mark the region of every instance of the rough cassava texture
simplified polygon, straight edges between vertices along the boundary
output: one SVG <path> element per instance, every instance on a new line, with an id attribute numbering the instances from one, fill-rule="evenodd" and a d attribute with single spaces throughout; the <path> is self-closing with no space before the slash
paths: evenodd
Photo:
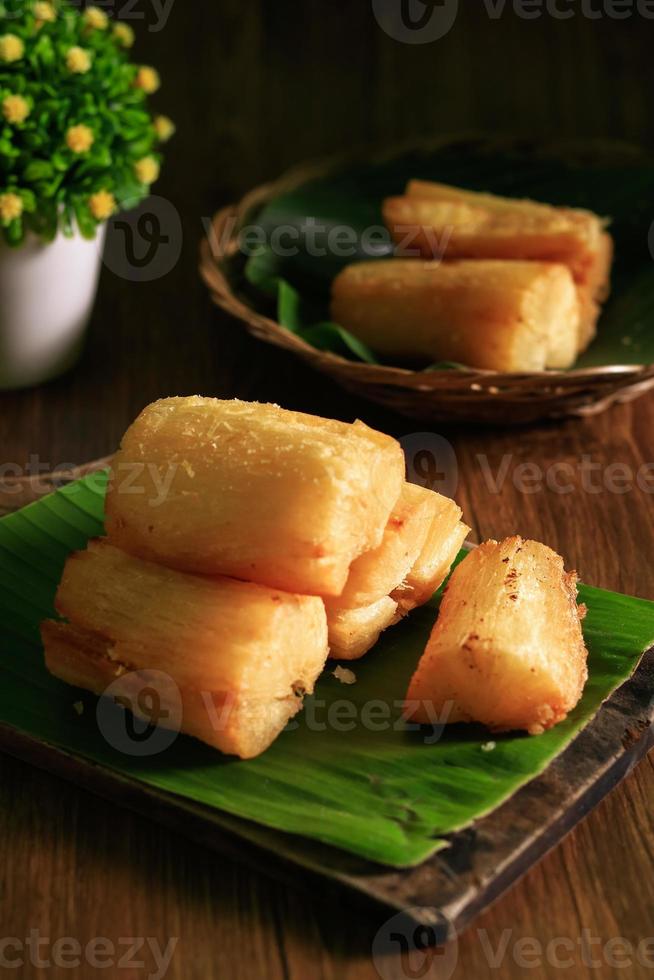
<path id="1" fill-rule="evenodd" d="M 435 627 L 409 688 L 408 698 L 421 704 L 414 717 L 427 723 L 433 715 L 425 706 L 441 711 L 449 704 L 448 722 L 477 721 L 495 730 L 525 729 L 536 735 L 560 722 L 579 702 L 587 676 L 587 654 L 580 624 L 584 610 L 577 607 L 576 572 L 565 573 L 562 558 L 544 545 L 515 536 L 502 542 L 489 541 L 472 551 L 456 569 L 448 586 Z"/>
<path id="2" fill-rule="evenodd" d="M 380 544 L 390 513 L 399 496 L 404 477 L 404 458 L 399 442 L 360 423 L 348 424 L 285 410 L 273 405 L 195 397 L 165 399 L 148 406 L 127 432 L 113 465 L 113 478 L 107 501 L 107 532 L 112 542 L 131 553 L 191 572 L 229 575 L 302 594 L 338 595 L 344 587 L 353 559 Z"/>

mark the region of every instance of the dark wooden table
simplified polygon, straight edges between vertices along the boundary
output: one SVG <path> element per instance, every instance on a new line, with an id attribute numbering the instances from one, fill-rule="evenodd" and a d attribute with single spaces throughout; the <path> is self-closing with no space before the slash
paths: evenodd
<path id="1" fill-rule="evenodd" d="M 398 436 L 422 428 L 349 397 L 283 354 L 253 342 L 211 306 L 195 271 L 203 218 L 239 193 L 301 159 L 344 149 L 471 129 L 578 137 L 612 137 L 652 143 L 654 116 L 650 111 L 654 22 L 637 15 L 591 19 L 573 2 L 571 19 L 523 19 L 507 4 L 501 17 L 491 18 L 482 4 L 465 4 L 449 34 L 434 44 L 408 45 L 390 40 L 375 23 L 369 2 L 198 0 L 193 4 L 177 2 L 163 31 L 140 30 L 139 56 L 160 66 L 166 82 L 157 103 L 178 120 L 179 130 L 157 193 L 173 202 L 183 221 L 182 252 L 172 272 L 150 283 L 129 282 L 105 269 L 86 350 L 78 368 L 66 378 L 33 391 L 0 395 L 0 462 L 54 468 L 110 453 L 138 409 L 159 395 L 200 393 L 276 400 L 285 406 L 348 419 L 357 416 Z M 181 980 L 279 978 L 403 978 L 409 974 L 398 957 L 374 963 L 370 952 L 379 917 L 319 893 L 308 896 L 197 846 L 8 757 L 0 757 L 0 938 L 74 937 L 82 944 L 101 936 L 118 945 L 122 937 L 179 938 L 167 976 Z M 653 471 L 640 469 L 654 460 L 654 395 L 594 419 L 508 431 L 440 425 L 433 428 L 453 444 L 458 464 L 458 497 L 477 540 L 517 531 L 549 542 L 589 583 L 654 598 Z M 652 976 L 654 945 L 635 947 L 654 932 L 654 771 L 647 759 L 570 837 L 460 939 L 456 978 Z M 154 972 L 154 959 L 146 947 L 136 957 L 144 966 L 40 970 L 31 964 L 2 976 L 144 977 Z M 548 466 L 564 460 L 569 491 L 556 492 Z M 444 961 L 438 956 L 422 975 L 437 978 Z M 497 949 L 506 952 L 499 968 L 491 963 Z M 593 10 L 614 9 L 596 0 Z"/>

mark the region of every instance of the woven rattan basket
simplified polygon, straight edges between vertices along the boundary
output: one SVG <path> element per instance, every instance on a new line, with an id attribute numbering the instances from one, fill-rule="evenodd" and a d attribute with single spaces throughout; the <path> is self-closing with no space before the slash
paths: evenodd
<path id="1" fill-rule="evenodd" d="M 654 365 L 614 365 L 573 370 L 523 374 L 506 374 L 472 369 L 419 371 L 357 362 L 316 349 L 257 309 L 242 290 L 244 261 L 239 249 L 239 233 L 269 201 L 309 181 L 335 174 L 352 162 L 341 158 L 294 169 L 278 180 L 257 188 L 246 195 L 241 201 L 218 212 L 201 247 L 200 272 L 216 304 L 235 317 L 257 338 L 292 352 L 348 390 L 392 409 L 405 416 L 426 421 L 474 421 L 505 424 L 527 423 L 537 420 L 589 415 L 603 411 L 614 403 L 633 400 L 654 386 Z M 621 147 L 622 153 L 640 152 Z"/>

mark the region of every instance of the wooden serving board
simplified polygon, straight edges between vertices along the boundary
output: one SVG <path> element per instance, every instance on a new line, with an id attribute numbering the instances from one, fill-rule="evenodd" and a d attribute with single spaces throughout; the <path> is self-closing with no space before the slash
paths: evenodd
<path id="1" fill-rule="evenodd" d="M 112 802 L 139 813 L 214 850 L 240 860 L 295 885 L 345 887 L 355 898 L 371 900 L 380 907 L 380 919 L 394 912 L 406 912 L 409 921 L 430 928 L 439 943 L 454 937 L 548 852 L 613 789 L 654 745 L 654 648 L 646 653 L 635 675 L 614 694 L 566 751 L 541 775 L 515 794 L 508 802 L 469 829 L 451 836 L 450 846 L 414 869 L 390 871 L 297 836 L 282 834 L 152 788 L 33 739 L 8 726 L 0 724 L 0 748 L 15 757 L 75 783 Z"/>
<path id="2" fill-rule="evenodd" d="M 635 674 L 606 701 L 594 718 L 544 772 L 513 795 L 507 802 L 468 829 L 448 836 L 449 846 L 416 867 L 403 870 L 388 869 L 302 837 L 281 833 L 158 789 L 38 739 L 7 724 L 0 723 L 0 748 L 13 756 L 77 784 L 106 799 L 152 819 L 204 845 L 293 883 L 346 890 L 349 896 L 378 904 L 381 919 L 395 912 L 406 912 L 410 923 L 431 928 L 430 936 L 441 943 L 459 933 L 485 908 L 515 882 L 589 812 L 654 745 L 654 647 L 644 655 Z M 44 491 L 26 484 L 7 498 L 15 510 Z M 54 475 L 50 486 L 58 486 L 81 473 Z M 84 474 L 106 466 L 106 459 L 84 467 Z"/>

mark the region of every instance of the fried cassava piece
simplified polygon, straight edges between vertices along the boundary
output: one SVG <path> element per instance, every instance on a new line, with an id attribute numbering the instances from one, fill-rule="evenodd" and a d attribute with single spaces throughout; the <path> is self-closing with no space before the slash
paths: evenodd
<path id="1" fill-rule="evenodd" d="M 432 491 L 410 483 L 405 483 L 386 526 L 382 540 L 378 547 L 365 553 L 353 562 L 344 589 L 337 602 L 346 609 L 369 605 L 390 594 L 404 579 L 414 565 L 426 541 L 438 495 Z"/>
<path id="2" fill-rule="evenodd" d="M 404 481 L 404 458 L 399 442 L 360 423 L 348 424 L 285 410 L 273 405 L 195 397 L 165 399 L 147 407 L 127 432 L 115 460 L 107 502 L 107 532 L 111 542 L 132 554 L 190 572 L 228 575 L 301 594 L 338 595 L 343 591 L 353 560 L 379 545 Z"/>
<path id="3" fill-rule="evenodd" d="M 139 698 L 130 696 L 146 685 L 158 692 L 162 707 L 157 724 L 168 728 L 179 714 L 170 710 L 171 693 L 184 705 L 180 729 L 229 754 L 250 758 L 265 750 L 300 709 L 304 692 L 310 692 L 327 659 L 327 623 L 322 599 L 297 595 L 223 577 L 208 577 L 179 572 L 128 555 L 101 539 L 90 543 L 87 551 L 75 553 L 68 559 L 56 599 L 56 609 L 67 623 L 45 622 L 42 631 L 48 670 L 64 681 L 102 695 L 109 684 L 120 678 L 132 710 L 139 715 Z"/>
<path id="4" fill-rule="evenodd" d="M 398 621 L 413 609 L 429 600 L 445 579 L 469 529 L 460 521 L 461 510 L 453 501 L 431 490 L 412 484 L 406 484 L 391 515 L 381 545 L 354 562 L 342 597 L 325 600 L 329 634 L 330 656 L 337 659 L 358 659 L 374 646 L 381 632 Z"/>
<path id="5" fill-rule="evenodd" d="M 606 231 L 606 220 L 587 210 L 554 206 L 533 201 L 507 198 L 414 179 L 407 186 L 404 196 L 387 199 L 383 205 L 384 218 L 395 241 L 403 238 L 408 248 L 411 231 L 416 235 L 413 245 L 424 257 L 525 259 L 565 263 L 570 267 L 578 284 L 593 282 L 596 291 L 606 296 L 610 263 L 610 237 Z"/>
<path id="6" fill-rule="evenodd" d="M 534 371 L 571 366 L 577 354 L 580 325 L 580 302 L 569 268 L 561 264 L 496 260 L 433 262 L 400 258 L 358 263 L 345 267 L 332 284 L 332 318 L 383 356 L 400 361 L 455 361 L 485 369 L 509 372 Z"/>
<path id="7" fill-rule="evenodd" d="M 612 237 L 605 230 L 607 221 L 590 211 L 492 195 L 421 180 L 411 180 L 403 196 L 386 199 L 383 206 L 384 219 L 402 254 L 416 253 L 424 258 L 532 260 L 558 262 L 568 266 L 578 287 L 581 310 L 578 338 L 578 352 L 583 351 L 594 337 L 601 304 L 609 295 L 613 245 Z"/>
<path id="8" fill-rule="evenodd" d="M 462 511 L 453 500 L 438 494 L 433 494 L 432 501 L 433 512 L 429 530 L 424 544 L 414 564 L 401 584 L 391 592 L 391 597 L 398 602 L 400 614 L 404 615 L 429 601 L 444 581 L 470 530 L 461 520 Z"/>
<path id="9" fill-rule="evenodd" d="M 407 699 L 413 705 L 412 720 L 427 723 L 450 705 L 448 722 L 479 722 L 496 731 L 523 729 L 537 735 L 561 721 L 578 704 L 587 678 L 587 654 L 580 625 L 585 610 L 577 605 L 576 573 L 566 573 L 562 558 L 545 545 L 515 536 L 501 542 L 489 541 L 472 551 L 453 572 L 443 600 L 438 620 L 409 687 Z"/>
<path id="10" fill-rule="evenodd" d="M 355 660 L 360 658 L 374 646 L 383 631 L 398 621 L 398 602 L 388 595 L 369 605 L 351 609 L 341 607 L 336 600 L 325 600 L 327 616 L 330 654 L 331 659 Z"/>

